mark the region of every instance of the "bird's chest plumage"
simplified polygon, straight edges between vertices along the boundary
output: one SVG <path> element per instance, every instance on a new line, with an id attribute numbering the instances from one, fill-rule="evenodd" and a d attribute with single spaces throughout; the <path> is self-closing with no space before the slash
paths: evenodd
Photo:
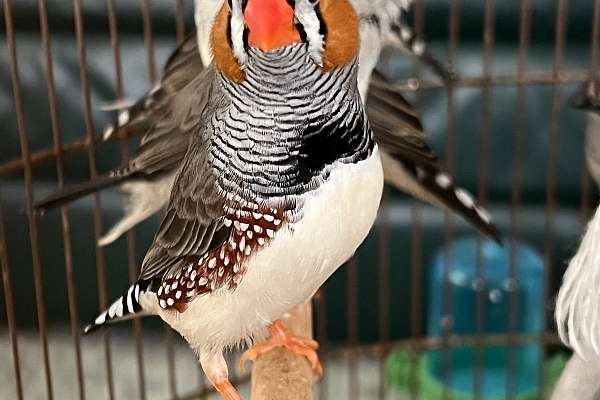
<path id="1" fill-rule="evenodd" d="M 309 299 L 331 274 L 351 256 L 366 237 L 375 219 L 381 198 L 383 183 L 383 173 L 377 148 L 367 158 L 354 164 L 335 163 L 331 170 L 329 179 L 317 189 L 302 196 L 302 217 L 295 222 L 286 224 L 278 231 L 270 243 L 247 260 L 246 272 L 238 287 L 233 291 L 223 288 L 204 296 L 199 296 L 191 302 L 183 314 L 171 311 L 160 314 L 191 343 L 201 347 L 196 350 L 217 351 L 261 334 L 268 323 L 279 318 L 292 307 Z"/>
<path id="2" fill-rule="evenodd" d="M 222 81 L 223 96 L 209 123 L 207 137 L 211 137 L 208 161 L 216 176 L 216 184 L 225 204 L 223 223 L 229 230 L 221 245 L 186 266 L 164 282 L 158 293 L 161 307 L 160 315 L 194 346 L 201 346 L 202 351 L 216 351 L 256 335 L 270 322 L 281 317 L 291 307 L 308 299 L 331 274 L 351 256 L 366 236 L 375 218 L 381 195 L 383 180 L 381 164 L 356 86 L 356 63 L 324 75 L 309 59 L 303 46 L 293 46 L 270 55 L 256 55 L 258 65 L 248 64 L 244 84 Z M 261 56 L 280 63 L 277 67 L 262 61 Z"/>
<path id="3" fill-rule="evenodd" d="M 317 187 L 327 176 L 330 166 L 337 161 L 352 163 L 365 159 L 371 153 L 373 141 L 356 86 L 357 64 L 352 64 L 326 74 L 313 63 L 303 45 L 297 45 L 271 53 L 253 57 L 246 70 L 246 79 L 241 83 L 232 82 L 223 77 L 221 84 L 224 100 L 223 105 L 214 114 L 210 124 L 212 129 L 211 162 L 218 176 L 218 181 L 224 192 L 238 194 L 245 198 L 255 198 L 259 201 L 275 197 L 300 195 Z"/>

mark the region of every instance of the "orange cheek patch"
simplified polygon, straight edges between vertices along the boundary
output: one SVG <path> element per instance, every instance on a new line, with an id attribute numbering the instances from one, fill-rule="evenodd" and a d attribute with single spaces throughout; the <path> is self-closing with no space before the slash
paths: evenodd
<path id="1" fill-rule="evenodd" d="M 294 24 L 294 12 L 292 8 L 286 0 L 249 0 L 245 9 L 244 14 L 249 31 L 248 42 L 250 46 L 259 48 L 266 51 L 281 47 L 289 44 L 301 41 L 300 35 Z"/>

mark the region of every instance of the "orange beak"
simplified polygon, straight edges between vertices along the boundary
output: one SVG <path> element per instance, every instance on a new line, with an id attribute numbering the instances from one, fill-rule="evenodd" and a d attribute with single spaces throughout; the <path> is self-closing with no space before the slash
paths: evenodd
<path id="1" fill-rule="evenodd" d="M 246 22 L 249 29 L 248 40 L 249 45 L 260 49 L 266 51 L 278 48 L 292 43 L 301 42 L 300 34 L 296 28 L 294 22 L 294 11 L 286 0 L 248 0 L 244 13 Z"/>

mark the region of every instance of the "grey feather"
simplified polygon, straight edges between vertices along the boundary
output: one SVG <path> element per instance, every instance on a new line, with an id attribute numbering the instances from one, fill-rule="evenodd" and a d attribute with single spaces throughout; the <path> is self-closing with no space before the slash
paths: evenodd
<path id="1" fill-rule="evenodd" d="M 367 113 L 372 124 L 375 140 L 380 147 L 386 180 L 400 190 L 408 193 L 425 202 L 452 210 L 460 215 L 482 233 L 499 242 L 500 234 L 490 219 L 489 215 L 466 190 L 455 186 L 450 177 L 441 166 L 437 157 L 425 141 L 422 126 L 414 108 L 387 82 L 383 76 L 375 71 L 373 75 L 367 101 Z"/>

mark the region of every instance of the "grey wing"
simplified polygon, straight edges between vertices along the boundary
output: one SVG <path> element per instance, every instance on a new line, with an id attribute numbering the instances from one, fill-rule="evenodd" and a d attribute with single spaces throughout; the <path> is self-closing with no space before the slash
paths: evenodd
<path id="1" fill-rule="evenodd" d="M 119 111 L 114 124 L 107 127 L 103 135 L 103 141 L 113 136 L 132 136 L 143 135 L 142 142 L 152 139 L 159 131 L 149 129 L 171 106 L 172 99 L 198 76 L 204 68 L 198 50 L 197 42 L 195 33 L 190 33 L 170 56 L 165 66 L 159 83 L 130 106 L 118 102 L 111 108 Z"/>
<path id="2" fill-rule="evenodd" d="M 126 173 L 137 172 L 148 175 L 175 170 L 179 167 L 189 145 L 191 134 L 198 131 L 197 124 L 205 110 L 209 99 L 215 72 L 214 68 L 207 68 L 202 70 L 183 88 L 171 96 L 159 113 L 152 116 L 151 125 L 143 137 L 142 142 L 135 155 L 126 166 L 114 172 L 114 176 Z"/>
<path id="3" fill-rule="evenodd" d="M 224 242 L 228 236 L 229 230 L 223 223 L 224 211 L 224 198 L 217 188 L 216 178 L 208 163 L 208 148 L 203 141 L 194 139 L 186 155 L 181 168 L 174 182 L 168 206 L 152 245 L 143 262 L 139 280 L 145 281 L 158 279 L 162 280 L 164 276 L 181 266 L 188 259 L 201 256 Z"/>
<path id="4" fill-rule="evenodd" d="M 495 240 L 500 241 L 499 232 L 492 222 L 489 213 L 477 204 L 473 196 L 464 189 L 455 186 L 451 177 L 441 166 L 436 156 L 424 140 L 423 128 L 414 107 L 404 99 L 402 95 L 394 90 L 381 74 L 375 71 L 372 77 L 366 104 L 367 114 L 373 129 L 375 140 L 380 148 L 385 177 L 387 182 L 423 201 L 455 211 L 481 232 Z"/>

